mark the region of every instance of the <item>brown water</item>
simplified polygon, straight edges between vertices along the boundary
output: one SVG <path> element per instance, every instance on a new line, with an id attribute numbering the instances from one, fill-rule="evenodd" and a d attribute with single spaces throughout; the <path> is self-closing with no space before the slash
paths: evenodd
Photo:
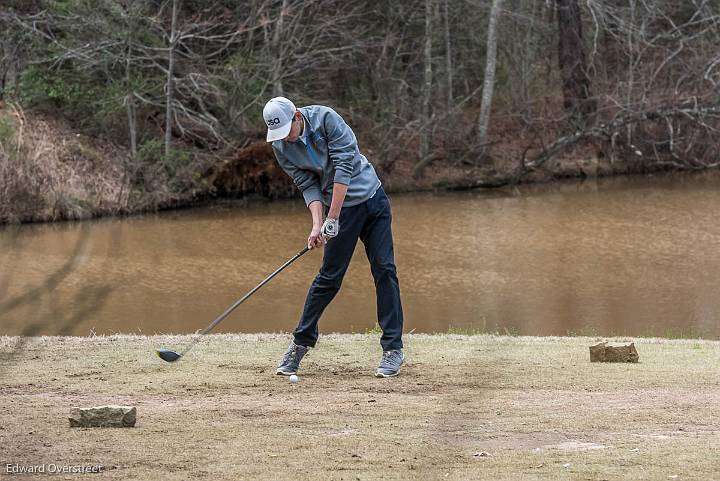
<path id="1" fill-rule="evenodd" d="M 646 335 L 719 338 L 720 326 L 720 173 L 608 179 L 480 192 L 392 195 L 397 263 L 405 311 L 406 331 L 439 332 L 473 330 L 529 335 Z M 0 334 L 189 333 L 200 329 L 302 247 L 310 226 L 310 215 L 300 201 L 285 201 L 270 203 L 237 203 L 123 219 L 10 227 L 0 230 Z M 217 332 L 292 331 L 300 314 L 306 291 L 321 261 L 320 251 L 307 254 L 257 293 L 219 326 Z M 360 244 L 340 292 L 321 320 L 322 332 L 363 332 L 375 325 L 375 295 L 368 263 Z"/>

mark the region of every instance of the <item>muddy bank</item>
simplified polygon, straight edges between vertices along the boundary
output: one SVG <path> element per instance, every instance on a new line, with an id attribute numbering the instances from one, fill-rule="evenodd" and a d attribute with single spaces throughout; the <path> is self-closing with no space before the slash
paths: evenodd
<path id="1" fill-rule="evenodd" d="M 109 138 L 85 135 L 67 122 L 0 104 L 0 223 L 37 222 L 85 219 L 104 216 L 117 216 L 202 205 L 221 199 L 255 198 L 260 199 L 301 198 L 291 180 L 279 167 L 270 147 L 263 138 L 247 138 L 217 151 L 202 150 L 191 145 L 178 145 L 169 157 L 164 157 L 161 144 L 149 142 L 133 159 L 126 148 Z M 580 144 L 567 147 L 536 167 L 526 167 L 531 155 L 511 133 L 520 128 L 512 123 L 489 152 L 478 152 L 477 159 L 468 159 L 466 154 L 456 157 L 452 147 L 438 153 L 419 175 L 415 168 L 416 159 L 410 154 L 389 160 L 369 147 L 366 152 L 389 193 L 400 192 L 494 188 L 508 185 L 551 182 L 557 179 L 600 177 L 700 168 L 703 164 L 661 162 L 624 148 L 610 150 L 599 144 Z"/>
<path id="2" fill-rule="evenodd" d="M 720 361 L 720 341 L 611 338 L 613 342 L 633 340 L 641 356 L 638 364 L 590 364 L 588 347 L 596 338 L 406 335 L 407 363 L 398 379 L 376 379 L 371 375 L 380 355 L 377 335 L 325 335 L 303 363 L 299 383 L 293 387 L 273 370 L 287 343 L 288 335 L 212 335 L 180 362 L 168 365 L 153 355 L 157 347 L 181 348 L 191 339 L 187 336 L 144 336 L 0 338 L 0 442 L 4 449 L 3 464 L 36 465 L 44 463 L 103 466 L 102 473 L 92 479 L 170 479 L 200 477 L 224 479 L 420 479 L 711 479 L 719 472 L 715 452 L 720 444 L 719 382 L 716 367 Z M 70 429 L 67 418 L 72 406 L 119 404 L 137 406 L 137 427 L 124 429 Z M 78 479 L 75 473 L 57 479 Z"/>
<path id="3" fill-rule="evenodd" d="M 475 164 L 449 162 L 445 159 L 439 160 L 428 166 L 421 176 L 414 175 L 412 162 L 401 159 L 390 166 L 377 161 L 376 169 L 388 192 L 414 192 L 440 190 L 492 189 L 515 184 L 545 183 L 563 179 L 581 179 L 675 171 L 684 171 L 677 166 L 658 162 L 640 156 L 630 157 L 608 157 L 601 150 L 590 146 L 572 149 L 536 168 L 528 169 L 522 165 L 522 157 L 518 156 L 517 161 L 508 163 L 486 158 Z M 232 157 L 215 166 L 206 173 L 207 181 L 212 184 L 219 198 L 241 198 L 249 196 L 268 199 L 300 197 L 288 176 L 280 169 L 268 144 L 263 140 L 258 140 L 239 150 Z"/>

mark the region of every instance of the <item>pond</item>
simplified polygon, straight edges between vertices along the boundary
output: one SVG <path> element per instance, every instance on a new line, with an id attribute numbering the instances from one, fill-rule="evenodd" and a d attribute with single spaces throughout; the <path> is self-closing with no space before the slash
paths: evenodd
<path id="1" fill-rule="evenodd" d="M 492 332 L 516 335 L 610 335 L 720 338 L 720 172 L 705 172 L 572 181 L 483 191 L 391 194 L 396 257 L 405 314 L 405 332 Z M 192 333 L 205 327 L 226 308 L 304 246 L 310 226 L 310 215 L 301 200 L 268 202 L 223 202 L 206 207 L 140 216 L 84 222 L 8 226 L 0 229 L 0 335 L 83 335 L 121 333 Z M 216 332 L 292 331 L 299 317 L 306 292 L 320 264 L 322 252 L 312 250 L 250 298 L 217 328 Z M 365 332 L 376 325 L 374 283 L 360 242 L 341 290 L 320 321 L 321 332 Z"/>

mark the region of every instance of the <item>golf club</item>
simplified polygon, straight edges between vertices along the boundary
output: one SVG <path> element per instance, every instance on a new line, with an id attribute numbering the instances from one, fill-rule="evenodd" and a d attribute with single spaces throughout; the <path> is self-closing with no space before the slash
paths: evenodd
<path id="1" fill-rule="evenodd" d="M 310 249 L 306 246 L 281 266 L 255 287 L 229 307 L 217 318 L 194 338 L 188 346 L 179 354 L 174 351 L 166 349 L 157 349 L 156 352 L 161 359 L 167 362 L 174 362 L 186 354 L 202 337 L 210 332 L 214 328 L 235 309 L 253 294 L 279 273 L 308 251 Z"/>

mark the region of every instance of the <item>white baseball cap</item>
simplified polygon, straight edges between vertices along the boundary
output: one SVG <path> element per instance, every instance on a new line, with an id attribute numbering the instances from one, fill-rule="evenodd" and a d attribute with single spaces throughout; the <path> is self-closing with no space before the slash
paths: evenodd
<path id="1" fill-rule="evenodd" d="M 283 139 L 288 136 L 291 129 L 291 125 L 296 109 L 293 103 L 285 97 L 276 97 L 269 100 L 266 104 L 263 110 L 263 118 L 268 128 L 266 141 L 271 142 Z"/>

